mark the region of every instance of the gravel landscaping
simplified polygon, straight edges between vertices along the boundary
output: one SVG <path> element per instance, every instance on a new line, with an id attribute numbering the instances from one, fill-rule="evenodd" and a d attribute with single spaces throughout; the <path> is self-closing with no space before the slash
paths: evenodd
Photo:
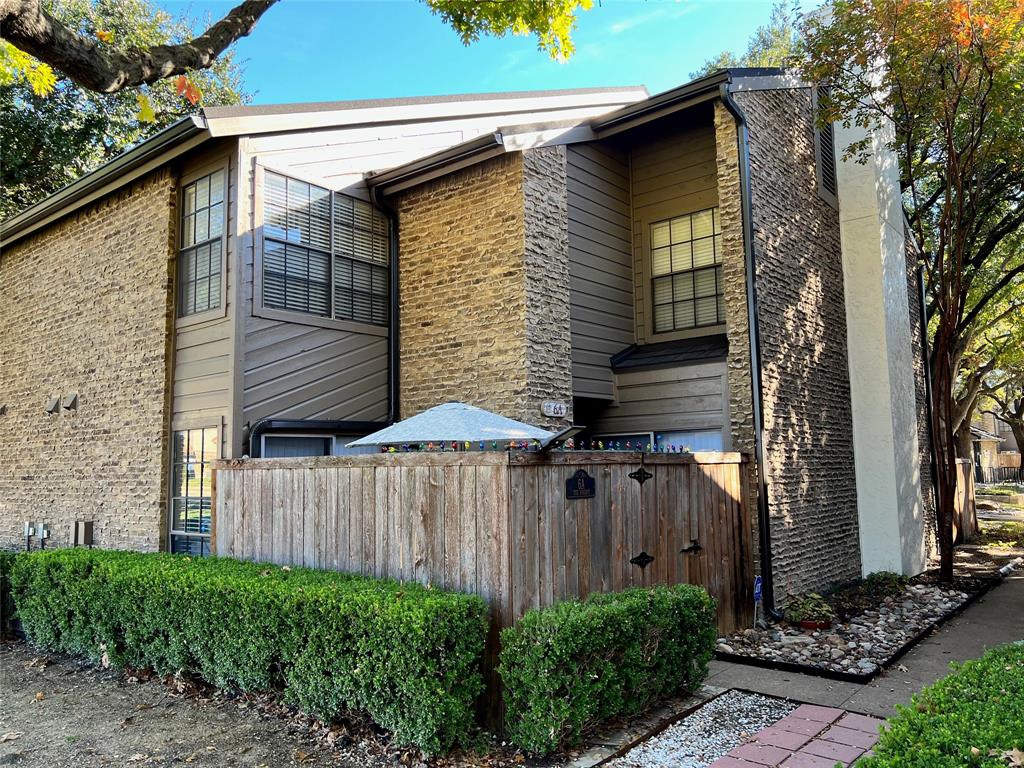
<path id="1" fill-rule="evenodd" d="M 774 625 L 766 629 L 749 629 L 719 639 L 716 649 L 719 653 L 751 657 L 771 662 L 796 664 L 833 672 L 855 675 L 870 675 L 875 673 L 905 645 L 931 625 L 962 606 L 969 598 L 969 593 L 961 588 L 949 588 L 927 583 L 909 584 L 901 594 L 884 598 L 875 609 L 866 610 L 844 621 L 838 621 L 828 630 L 809 631 L 787 624 Z"/>
<path id="2" fill-rule="evenodd" d="M 797 704 L 788 701 L 740 691 L 731 690 L 714 699 L 692 713 L 608 764 L 616 768 L 705 768 L 747 740 L 754 734 L 781 719 L 797 708 Z"/>

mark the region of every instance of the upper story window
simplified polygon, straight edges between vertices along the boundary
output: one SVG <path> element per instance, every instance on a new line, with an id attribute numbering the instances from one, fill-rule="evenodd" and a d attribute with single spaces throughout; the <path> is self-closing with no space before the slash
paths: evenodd
<path id="1" fill-rule="evenodd" d="M 721 243 L 720 224 L 717 207 L 650 224 L 653 325 L 655 334 L 722 324 L 725 320 L 721 259 Z"/>
<path id="2" fill-rule="evenodd" d="M 268 171 L 264 176 L 264 203 L 262 289 L 263 307 L 306 313 L 322 317 L 380 325 L 388 324 L 388 277 L 390 221 L 369 203 L 305 182 Z"/>
<path id="3" fill-rule="evenodd" d="M 178 314 L 183 317 L 219 308 L 221 304 L 223 259 L 223 240 L 225 216 L 224 196 L 225 190 L 224 172 L 219 170 L 182 187 L 182 212 L 178 261 Z"/>

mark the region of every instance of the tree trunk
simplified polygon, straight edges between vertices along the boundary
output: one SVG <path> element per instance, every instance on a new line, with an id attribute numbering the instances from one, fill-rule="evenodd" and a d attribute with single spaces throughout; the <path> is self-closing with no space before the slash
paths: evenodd
<path id="1" fill-rule="evenodd" d="M 965 419 L 961 423 L 955 434 L 955 438 L 957 450 L 957 457 L 973 461 L 972 438 L 969 419 Z"/>
<path id="2" fill-rule="evenodd" d="M 957 454 L 954 428 L 953 375 L 950 358 L 950 351 L 953 334 L 941 317 L 933 343 L 932 358 L 933 397 L 932 420 L 933 447 L 937 470 L 936 504 L 937 510 L 937 535 L 940 559 L 940 580 L 947 583 L 953 581 L 953 530 L 957 485 Z"/>

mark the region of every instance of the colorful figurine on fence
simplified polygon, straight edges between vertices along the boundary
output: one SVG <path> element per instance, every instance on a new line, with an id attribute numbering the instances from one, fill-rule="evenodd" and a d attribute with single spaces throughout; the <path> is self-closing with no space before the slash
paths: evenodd
<path id="1" fill-rule="evenodd" d="M 471 449 L 471 445 L 470 441 L 465 441 L 464 446 L 465 451 L 470 451 Z"/>
<path id="2" fill-rule="evenodd" d="M 565 444 L 565 448 L 568 450 L 574 450 L 575 446 L 575 444 L 573 438 L 568 438 Z"/>
<path id="3" fill-rule="evenodd" d="M 598 450 L 604 450 L 604 445 L 603 441 L 598 441 Z"/>

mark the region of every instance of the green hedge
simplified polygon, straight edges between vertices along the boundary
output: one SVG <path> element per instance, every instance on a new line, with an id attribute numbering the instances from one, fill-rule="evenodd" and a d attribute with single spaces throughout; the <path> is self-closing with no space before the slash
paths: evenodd
<path id="1" fill-rule="evenodd" d="M 428 752 L 439 752 L 464 739 L 473 728 L 475 700 L 484 688 L 481 668 L 488 613 L 483 599 L 419 586 L 302 568 L 289 569 L 225 559 L 73 549 L 19 555 L 13 568 L 12 586 L 19 619 L 30 641 L 48 650 L 82 655 L 117 666 L 151 667 L 162 675 L 183 669 L 217 686 L 253 691 L 283 686 L 287 698 L 306 711 L 328 720 L 348 710 L 365 710 L 400 743 L 416 745 Z"/>
<path id="2" fill-rule="evenodd" d="M 916 694 L 908 707 L 898 706 L 896 716 L 890 720 L 874 750 L 876 755 L 858 762 L 858 768 L 959 768 L 963 766 L 983 766 L 989 768 L 1006 768 L 1009 761 L 1001 755 L 1013 749 L 1024 750 L 1024 644 L 1018 643 L 993 649 L 979 659 L 956 665 L 950 675 Z"/>
<path id="3" fill-rule="evenodd" d="M 513 743 L 533 753 L 544 754 L 578 741 L 584 732 L 607 718 L 641 711 L 656 699 L 694 689 L 705 678 L 715 642 L 715 603 L 702 588 L 684 585 L 670 587 L 636 588 L 617 593 L 593 595 L 584 602 L 570 601 L 527 613 L 515 626 L 503 630 L 499 670 L 504 684 L 507 734 Z"/>

